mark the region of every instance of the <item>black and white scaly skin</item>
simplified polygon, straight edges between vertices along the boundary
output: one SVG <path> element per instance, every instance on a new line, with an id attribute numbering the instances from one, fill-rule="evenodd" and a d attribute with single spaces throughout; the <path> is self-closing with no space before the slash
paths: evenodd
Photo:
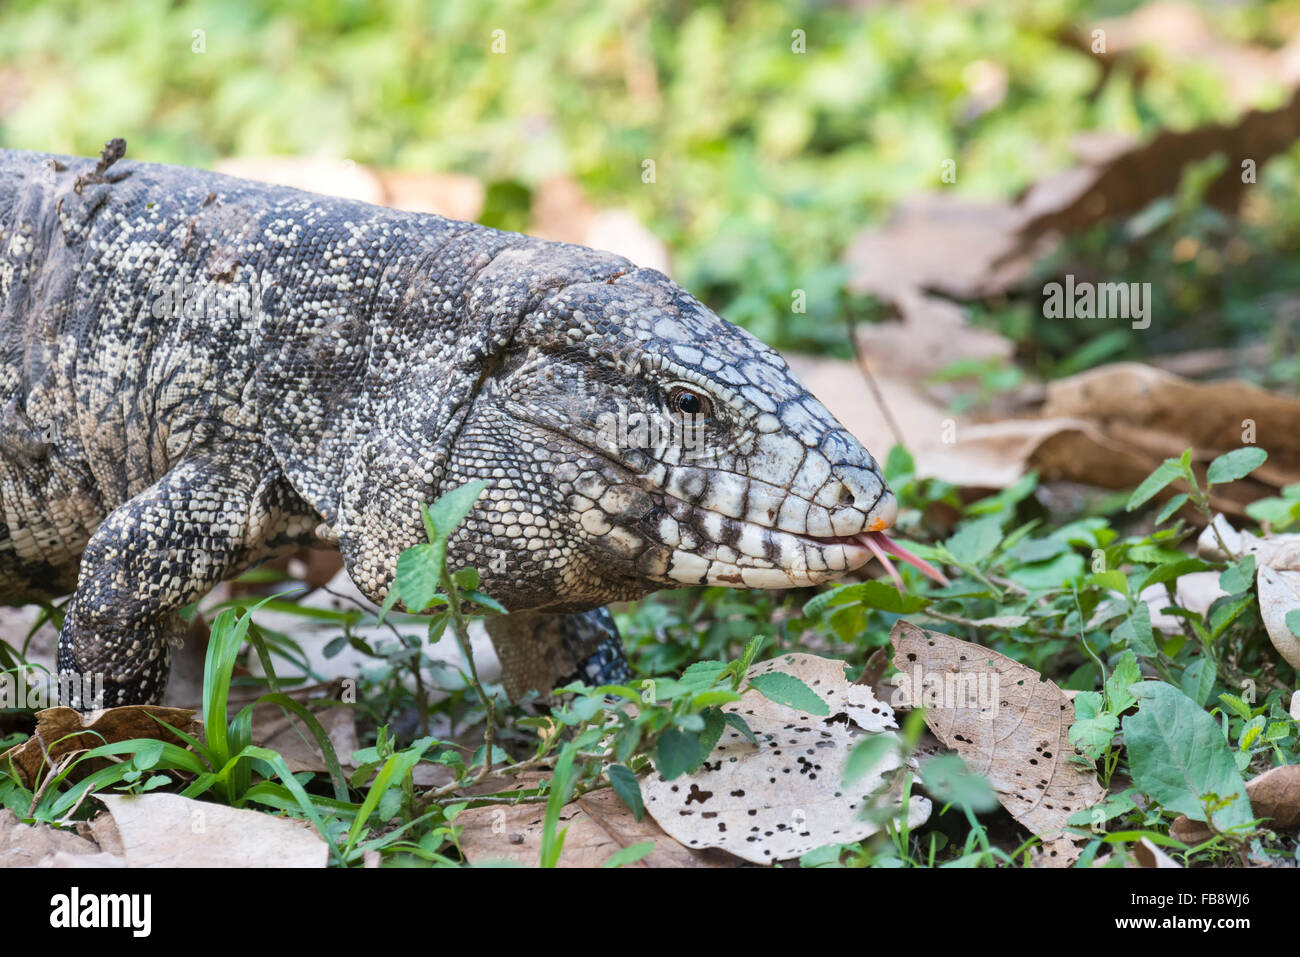
<path id="1" fill-rule="evenodd" d="M 113 140 L 99 161 L 0 150 L 0 602 L 73 594 L 60 637 L 59 670 L 106 680 L 105 705 L 159 700 L 181 608 L 230 576 L 280 551 L 308 544 L 338 544 L 356 586 L 377 603 L 386 597 L 402 550 L 425 540 L 418 505 L 475 478 L 491 484 L 449 546 L 452 565 L 479 567 L 483 589 L 514 612 L 575 614 L 670 586 L 703 583 L 778 588 L 822 582 L 868 562 L 871 552 L 851 536 L 892 525 L 897 508 L 870 454 L 798 383 L 778 353 L 714 314 L 662 274 L 590 249 L 193 170 L 121 160 L 124 144 Z M 612 633 L 612 621 L 600 615 L 577 621 L 575 634 Z"/>

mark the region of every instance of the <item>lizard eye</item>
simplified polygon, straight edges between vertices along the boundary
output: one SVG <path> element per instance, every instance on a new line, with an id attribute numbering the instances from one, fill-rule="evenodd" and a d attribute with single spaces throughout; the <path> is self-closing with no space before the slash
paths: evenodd
<path id="1" fill-rule="evenodd" d="M 685 415 L 708 417 L 712 411 L 710 400 L 705 396 L 685 388 L 677 387 L 672 390 L 669 397 L 669 404 L 672 409 Z"/>

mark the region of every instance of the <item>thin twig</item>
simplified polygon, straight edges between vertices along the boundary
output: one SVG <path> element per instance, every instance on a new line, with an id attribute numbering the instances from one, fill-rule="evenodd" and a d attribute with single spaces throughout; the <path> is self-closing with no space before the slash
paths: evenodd
<path id="1" fill-rule="evenodd" d="M 860 340 L 856 333 L 856 322 L 851 314 L 846 313 L 846 323 L 848 335 L 853 348 L 857 364 L 864 377 L 873 396 L 897 444 L 906 447 L 902 433 L 887 404 L 861 347 Z"/>

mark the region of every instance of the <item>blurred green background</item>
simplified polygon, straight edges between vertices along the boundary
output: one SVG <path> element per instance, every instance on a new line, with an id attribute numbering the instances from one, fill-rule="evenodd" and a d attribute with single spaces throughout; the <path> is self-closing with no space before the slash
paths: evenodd
<path id="1" fill-rule="evenodd" d="M 1221 63 L 1145 51 L 1108 69 L 1079 42 L 1098 18 L 1129 14 L 1138 4 L 1044 0 L 1027 3 L 799 3 L 776 0 L 736 3 L 563 2 L 559 0 L 489 0 L 472 4 L 330 0 L 99 3 L 70 0 L 13 0 L 0 6 L 0 146 L 93 155 L 110 136 L 125 136 L 133 158 L 205 166 L 227 156 L 281 154 L 341 157 L 384 168 L 465 172 L 487 183 L 485 223 L 523 230 L 533 190 L 549 176 L 572 175 L 596 205 L 629 207 L 672 251 L 675 277 L 713 307 L 779 347 L 845 353 L 844 314 L 873 315 L 872 303 L 847 296 L 841 254 L 856 231 L 882 220 L 905 197 L 946 187 L 973 197 L 1012 197 L 1028 183 L 1071 165 L 1070 138 L 1090 130 L 1144 135 L 1238 116 Z M 1298 287 L 1297 149 L 1260 171 L 1265 200 L 1247 224 L 1183 216 L 1121 263 L 1106 263 L 1133 281 L 1155 278 L 1163 304 L 1191 322 L 1208 310 L 1227 319 L 1196 328 L 1196 342 L 1232 344 L 1268 332 L 1272 297 Z M 1096 329 L 1042 326 L 1033 298 L 978 305 L 974 318 L 1011 334 L 1046 375 L 1120 355 L 1189 345 L 1152 336 L 1097 339 Z M 1281 47 L 1300 27 L 1300 3 L 1210 3 L 1203 7 L 1222 41 Z M 1167 251 L 1188 231 L 1213 245 L 1246 228 L 1252 256 L 1230 277 L 1171 259 Z M 1104 257 L 1113 245 L 1104 230 L 1081 243 L 1077 255 Z M 941 162 L 958 163 L 958 183 L 941 183 Z M 794 288 L 807 290 L 807 313 L 789 309 Z M 1258 105 L 1278 106 L 1287 92 L 1281 82 Z M 656 161 L 655 183 L 641 181 L 645 159 Z M 794 53 L 795 31 L 802 31 L 807 52 Z"/>

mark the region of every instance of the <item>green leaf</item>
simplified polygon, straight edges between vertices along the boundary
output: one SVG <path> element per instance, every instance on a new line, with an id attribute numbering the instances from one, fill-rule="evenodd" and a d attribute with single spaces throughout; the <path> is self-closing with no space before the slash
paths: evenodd
<path id="1" fill-rule="evenodd" d="M 1085 584 L 1102 588 L 1122 594 L 1127 595 L 1128 591 L 1128 581 L 1122 572 L 1113 569 L 1091 574 L 1085 580 Z"/>
<path id="2" fill-rule="evenodd" d="M 1255 556 L 1249 553 L 1241 560 L 1232 564 L 1221 573 L 1219 580 L 1219 586 L 1230 595 L 1238 594 L 1247 590 L 1253 585 L 1256 571 Z"/>
<path id="3" fill-rule="evenodd" d="M 1127 556 L 1130 561 L 1138 563 L 1156 565 L 1176 563 L 1185 560 L 1187 556 L 1182 552 L 1176 549 L 1166 548 L 1150 544 L 1130 546 L 1127 551 Z"/>
<path id="4" fill-rule="evenodd" d="M 732 712 L 725 712 L 724 716 L 726 723 L 743 735 L 751 744 L 758 746 L 759 742 L 755 734 L 742 716 Z"/>
<path id="5" fill-rule="evenodd" d="M 628 864 L 634 863 L 645 857 L 655 849 L 654 841 L 643 841 L 625 847 L 614 853 L 602 864 L 602 868 L 616 868 Z"/>
<path id="6" fill-rule="evenodd" d="M 1219 701 L 1229 710 L 1244 720 L 1249 721 L 1252 717 L 1252 710 L 1250 706 L 1240 698 L 1227 692 L 1219 694 Z"/>
<path id="7" fill-rule="evenodd" d="M 1292 732 L 1292 723 L 1287 721 L 1276 721 L 1269 724 L 1264 736 L 1266 742 L 1270 743 L 1282 740 L 1290 736 Z"/>
<path id="8" fill-rule="evenodd" d="M 1113 713 L 1096 710 L 1086 707 L 1080 711 L 1080 701 L 1085 695 L 1081 694 L 1075 698 L 1076 719 L 1069 729 L 1069 742 L 1080 752 L 1093 761 L 1099 760 L 1110 746 L 1115 732 L 1119 726 L 1119 720 Z M 1097 694 L 1098 702 L 1101 696 Z"/>
<path id="9" fill-rule="evenodd" d="M 1025 563 L 1041 562 L 1055 557 L 1069 550 L 1069 544 L 1062 540 L 1053 538 L 1026 539 L 1011 549 L 1011 555 L 1019 561 Z"/>
<path id="10" fill-rule="evenodd" d="M 1106 681 L 1107 709 L 1117 715 L 1131 707 L 1137 700 L 1128 690 L 1141 679 L 1140 668 L 1136 656 L 1132 650 L 1126 650 L 1117 661 L 1111 674 Z"/>
<path id="11" fill-rule="evenodd" d="M 1141 483 L 1131 496 L 1126 506 L 1126 511 L 1132 511 L 1144 504 L 1152 498 L 1168 485 L 1184 475 L 1184 467 L 1179 460 L 1167 459 Z"/>
<path id="12" fill-rule="evenodd" d="M 1150 617 L 1150 607 L 1143 601 L 1138 601 L 1134 605 L 1128 618 L 1112 631 L 1112 636 L 1115 640 L 1122 641 L 1138 655 L 1144 657 L 1155 657 L 1157 653 Z"/>
<path id="13" fill-rule="evenodd" d="M 871 608 L 895 614 L 910 614 L 925 608 L 929 601 L 923 596 L 901 593 L 893 585 L 880 581 L 870 580 L 847 586 L 838 593 L 835 604 L 839 605 L 850 601 L 854 601 Z"/>
<path id="14" fill-rule="evenodd" d="M 671 780 L 685 773 L 697 763 L 701 747 L 700 736 L 695 733 L 683 731 L 670 726 L 660 735 L 656 748 L 656 768 L 665 780 Z"/>
<path id="15" fill-rule="evenodd" d="M 989 517 L 965 524 L 943 544 L 949 553 L 961 564 L 974 565 L 991 555 L 1003 537 L 1001 518 Z"/>
<path id="16" fill-rule="evenodd" d="M 955 804 L 975 812 L 989 811 L 999 806 L 997 797 L 987 779 L 968 770 L 961 758 L 955 754 L 947 754 L 932 758 L 921 765 L 921 777 L 926 790 L 941 802 Z"/>
<path id="17" fill-rule="evenodd" d="M 1266 725 L 1266 720 L 1263 715 L 1259 715 L 1246 725 L 1243 729 L 1239 744 L 1240 751 L 1248 751 L 1263 732 Z"/>
<path id="18" fill-rule="evenodd" d="M 700 713 L 704 720 L 704 727 L 700 734 L 700 740 L 698 757 L 695 763 L 688 771 L 695 774 L 712 753 L 726 726 L 726 722 L 722 711 L 717 707 L 711 707 Z"/>
<path id="19" fill-rule="evenodd" d="M 139 769 L 146 770 L 155 766 L 161 758 L 164 750 L 164 741 L 156 739 L 145 739 L 137 750 L 133 760 L 134 766 Z"/>
<path id="20" fill-rule="evenodd" d="M 490 484 L 485 480 L 476 480 L 452 490 L 441 496 L 430 506 L 424 510 L 428 521 L 432 523 L 435 533 L 429 537 L 446 539 L 469 514 L 482 493 Z"/>
<path id="21" fill-rule="evenodd" d="M 730 703 L 741 699 L 741 695 L 726 689 L 714 689 L 694 695 L 691 699 L 691 708 L 696 709 L 702 709 Z"/>
<path id="22" fill-rule="evenodd" d="M 1179 493 L 1168 500 L 1156 518 L 1156 525 L 1162 524 L 1168 520 L 1188 501 L 1189 497 L 1188 493 Z"/>
<path id="23" fill-rule="evenodd" d="M 843 787 L 850 788 L 867 773 L 877 766 L 888 755 L 898 748 L 898 740 L 892 735 L 880 733 L 866 736 L 852 748 L 845 763 L 843 775 Z"/>
<path id="24" fill-rule="evenodd" d="M 906 448 L 896 443 L 889 450 L 884 465 L 884 476 L 887 482 L 892 486 L 900 479 L 915 473 L 915 463 L 913 458 Z"/>
<path id="25" fill-rule="evenodd" d="M 1048 561 L 1020 566 L 1009 573 L 1009 577 L 1026 588 L 1032 589 L 1061 587 L 1064 583 L 1080 576 L 1085 571 L 1085 562 L 1082 556 L 1072 551 L 1057 556 Z"/>
<path id="26" fill-rule="evenodd" d="M 686 687 L 694 694 L 711 688 L 726 667 L 723 662 L 716 660 L 705 660 L 695 662 L 686 668 L 678 680 L 679 684 Z"/>
<path id="27" fill-rule="evenodd" d="M 413 546 L 405 550 L 398 559 L 396 583 L 402 601 L 411 613 L 417 614 L 430 606 L 438 594 L 445 557 L 445 542 Z"/>
<path id="28" fill-rule="evenodd" d="M 481 607 L 486 608 L 499 614 L 508 614 L 507 609 L 500 603 L 486 594 L 476 590 L 469 590 L 461 592 L 460 596 L 462 600 L 472 602 Z"/>
<path id="29" fill-rule="evenodd" d="M 578 747 L 575 742 L 571 742 L 560 751 L 554 768 L 543 821 L 543 834 L 539 854 L 541 868 L 555 868 L 562 853 L 567 827 L 557 832 L 560 816 L 572 792 L 573 778 L 573 764 L 577 755 Z"/>
<path id="30" fill-rule="evenodd" d="M 1300 638 L 1300 608 L 1288 611 L 1284 619 L 1288 627 L 1294 636 Z"/>
<path id="31" fill-rule="evenodd" d="M 1217 670 L 1214 662 L 1207 658 L 1202 657 L 1190 665 L 1183 673 L 1180 684 L 1183 692 L 1200 706 L 1203 707 L 1209 699 L 1215 681 L 1217 677 Z"/>
<path id="32" fill-rule="evenodd" d="M 839 586 L 819 593 L 811 598 L 803 606 L 801 612 L 804 618 L 815 619 L 820 618 L 828 608 L 841 604 L 847 599 L 843 598 L 849 586 Z"/>
<path id="33" fill-rule="evenodd" d="M 744 678 L 766 640 L 764 635 L 755 635 L 747 644 L 743 655 L 739 662 L 735 664 L 735 669 L 731 681 L 733 690 L 739 689 Z"/>
<path id="34" fill-rule="evenodd" d="M 786 673 L 774 671 L 756 676 L 750 681 L 750 685 L 770 700 L 817 716 L 826 717 L 830 715 L 829 705 L 801 680 Z"/>
<path id="35" fill-rule="evenodd" d="M 1207 820 L 1202 798 L 1212 794 L 1230 802 L 1212 814 L 1216 828 L 1222 830 L 1247 823 L 1253 818 L 1244 782 L 1217 722 L 1188 696 L 1172 686 L 1158 681 L 1144 681 L 1132 689 L 1140 705 L 1138 713 L 1124 718 L 1122 722 L 1134 785 L 1157 800 L 1166 810 L 1182 813 L 1194 820 Z"/>
<path id="36" fill-rule="evenodd" d="M 606 771 L 614 791 L 627 806 L 632 810 L 636 822 L 641 822 L 644 812 L 644 806 L 637 776 L 626 766 L 619 764 L 613 764 Z"/>
<path id="37" fill-rule="evenodd" d="M 1234 450 L 1218 457 L 1209 465 L 1206 478 L 1207 486 L 1226 483 L 1243 478 L 1264 463 L 1268 457 L 1267 451 L 1257 447 L 1248 447 Z"/>
<path id="38" fill-rule="evenodd" d="M 1190 573 L 1210 570 L 1212 566 L 1203 560 L 1196 558 L 1188 558 L 1180 561 L 1160 565 L 1153 569 L 1143 580 L 1137 591 L 1139 594 L 1152 584 L 1160 584 L 1174 580 Z"/>

